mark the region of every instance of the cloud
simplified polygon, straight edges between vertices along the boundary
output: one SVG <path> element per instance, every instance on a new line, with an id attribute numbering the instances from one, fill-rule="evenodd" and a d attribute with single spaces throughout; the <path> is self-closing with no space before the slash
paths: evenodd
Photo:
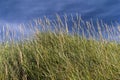
<path id="1" fill-rule="evenodd" d="M 64 14 L 65 12 L 68 15 L 72 14 L 74 15 L 77 11 L 77 13 L 82 14 L 82 18 L 85 20 L 87 20 L 91 18 L 94 20 L 96 20 L 96 18 L 101 19 L 105 22 L 107 23 L 111 23 L 111 21 L 115 21 L 120 19 L 119 18 L 120 12 L 119 14 L 120 8 L 115 8 L 118 7 L 119 7 L 119 0 L 116 0 L 116 2 L 112 0 L 94 0 L 88 1 L 90 0 L 48 0 L 50 1 L 46 0 L 0 0 L 0 26 L 7 24 L 11 25 L 11 29 L 16 31 L 19 32 L 17 28 L 19 24 L 26 22 L 35 18 L 46 16 L 52 18 L 50 19 L 54 19 L 55 16 L 52 16 L 56 13 L 60 14 L 60 16 Z M 2 28 L 1 26 L 0 29 Z M 70 24 L 69 22 L 68 24 Z"/>
<path id="2" fill-rule="evenodd" d="M 63 9 L 65 5 L 70 4 L 74 2 L 80 2 L 76 0 L 75 1 L 71 0 L 72 1 L 67 0 L 61 1 L 63 0 L 50 0 L 52 1 L 44 0 L 8 0 L 4 1 L 6 0 L 1 0 L 0 3 L 0 19 L 1 19 L 12 22 L 26 20 L 31 19 L 35 17 L 38 17 L 46 15 L 50 15 L 54 14 L 58 12 L 60 12 L 64 10 L 65 11 L 64 9 Z M 67 9 L 68 10 L 71 8 Z"/>

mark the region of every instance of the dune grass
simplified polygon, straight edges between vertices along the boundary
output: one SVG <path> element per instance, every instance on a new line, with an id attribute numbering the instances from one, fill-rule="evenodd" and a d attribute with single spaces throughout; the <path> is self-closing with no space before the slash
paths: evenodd
<path id="1" fill-rule="evenodd" d="M 99 34 L 101 37 L 100 40 L 96 40 L 92 39 L 93 35 L 88 38 L 89 37 L 86 38 L 85 34 L 79 35 L 79 31 L 75 29 L 75 21 L 74 24 L 74 29 L 71 30 L 73 31 L 69 33 L 67 24 L 62 24 L 60 18 L 58 18 L 58 22 L 60 23 L 53 26 L 53 24 L 50 24 L 49 20 L 45 19 L 47 23 L 44 23 L 43 28 L 45 28 L 45 26 L 51 25 L 54 27 L 55 31 L 48 29 L 49 28 L 41 30 L 43 31 L 36 30 L 35 34 L 33 39 L 20 41 L 16 43 L 13 40 L 9 43 L 5 42 L 5 43 L 0 45 L 0 80 L 119 80 L 120 78 L 120 45 L 114 42 L 104 41 L 101 36 L 99 32 Z M 64 29 L 62 28 L 56 28 L 56 26 L 62 26 L 64 25 Z M 40 23 L 43 24 L 43 23 L 44 22 Z M 39 21 L 41 20 L 36 20 Z"/>

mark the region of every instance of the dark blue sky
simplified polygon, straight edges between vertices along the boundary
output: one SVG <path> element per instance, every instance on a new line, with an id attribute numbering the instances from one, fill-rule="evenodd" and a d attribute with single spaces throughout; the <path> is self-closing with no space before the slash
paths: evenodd
<path id="1" fill-rule="evenodd" d="M 45 15 L 48 16 L 54 15 L 56 13 L 63 13 L 68 11 L 72 11 L 72 12 L 76 10 L 77 8 L 78 5 L 79 7 L 79 3 L 78 2 L 80 1 L 75 0 L 77 1 L 73 0 L 49 0 L 51 1 L 45 0 L 0 0 L 0 20 L 8 22 L 20 22 L 32 19 L 33 18 L 35 18 L 40 17 Z M 71 5 L 71 9 L 70 7 Z M 75 8 L 76 5 L 76 9 Z"/>
<path id="2" fill-rule="evenodd" d="M 16 26 L 21 23 L 24 23 L 29 21 L 33 19 L 41 17 L 46 16 L 51 19 L 54 19 L 56 13 L 60 15 L 61 16 L 65 14 L 69 15 L 72 14 L 73 16 L 77 13 L 81 15 L 84 20 L 88 20 L 92 18 L 94 22 L 97 19 L 103 20 L 103 22 L 110 24 L 112 21 L 114 25 L 114 22 L 120 22 L 120 0 L 0 0 L 0 26 L 7 24 L 12 25 L 11 29 L 13 29 L 17 30 Z"/>
<path id="3" fill-rule="evenodd" d="M 18 23 L 33 19 L 34 18 L 36 18 L 44 16 L 54 16 L 56 12 L 57 13 L 61 15 L 65 13 L 68 14 L 75 14 L 76 12 L 82 15 L 85 19 L 94 18 L 98 18 L 103 19 L 107 22 L 111 20 L 118 20 L 118 16 L 120 16 L 119 11 L 120 11 L 119 4 L 120 6 L 120 1 L 118 0 L 86 0 L 0 0 L 0 21 L 3 22 Z"/>

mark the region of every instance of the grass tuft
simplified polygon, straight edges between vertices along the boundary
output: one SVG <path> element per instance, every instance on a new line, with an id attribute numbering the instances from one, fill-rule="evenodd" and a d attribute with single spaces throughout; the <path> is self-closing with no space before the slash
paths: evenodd
<path id="1" fill-rule="evenodd" d="M 15 42 L 13 40 L 9 43 L 10 42 L 4 42 L 6 43 L 0 45 L 0 80 L 119 80 L 120 78 L 120 45 L 115 42 L 111 42 L 107 41 L 102 37 L 102 33 L 101 32 L 97 33 L 98 37 L 101 37 L 96 39 L 95 40 L 96 34 L 90 33 L 93 31 L 93 27 L 87 22 L 86 24 L 84 21 L 84 24 L 80 17 L 76 17 L 78 22 L 76 22 L 72 20 L 74 25 L 73 26 L 71 31 L 67 24 L 66 19 L 66 15 L 64 20 L 66 23 L 62 22 L 62 21 L 57 14 L 57 20 L 52 22 L 49 20 L 45 18 L 45 21 L 41 21 L 40 19 L 35 21 L 36 25 L 41 25 L 42 29 L 42 31 L 38 28 L 35 27 L 35 33 L 32 39 L 28 40 L 25 39 L 21 41 Z M 90 30 L 83 31 L 83 28 L 79 28 L 85 24 L 88 28 L 89 27 Z M 51 24 L 52 30 L 49 28 Z M 77 24 L 82 22 L 82 25 Z M 100 26 L 98 31 L 101 31 Z M 89 37 L 87 34 L 86 36 L 85 31 L 88 35 L 89 32 Z"/>

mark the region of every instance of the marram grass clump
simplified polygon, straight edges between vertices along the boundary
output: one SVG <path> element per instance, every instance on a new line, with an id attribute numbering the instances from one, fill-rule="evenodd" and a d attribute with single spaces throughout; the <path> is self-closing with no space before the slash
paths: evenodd
<path id="1" fill-rule="evenodd" d="M 102 40 L 95 40 L 91 38 L 87 38 L 78 34 L 74 32 L 72 34 L 67 32 L 69 30 L 65 27 L 66 29 L 64 30 L 61 28 L 54 31 L 49 30 L 41 32 L 43 31 L 36 30 L 36 32 L 34 36 L 34 39 L 29 40 L 25 40 L 14 43 L 14 40 L 9 43 L 6 42 L 0 46 L 0 80 L 119 80 L 120 78 L 120 45 L 114 42 L 110 42 Z"/>

